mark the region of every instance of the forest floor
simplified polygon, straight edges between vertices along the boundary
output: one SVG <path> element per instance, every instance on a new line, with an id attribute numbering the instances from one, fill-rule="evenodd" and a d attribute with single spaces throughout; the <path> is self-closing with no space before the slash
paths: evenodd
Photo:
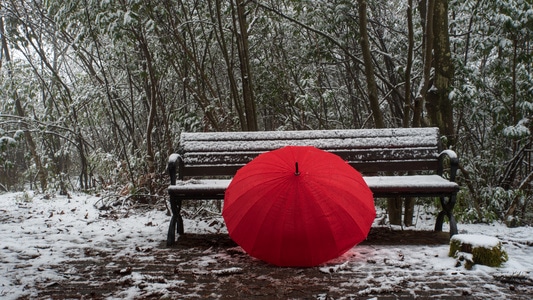
<path id="1" fill-rule="evenodd" d="M 501 269 L 475 265 L 473 270 L 466 270 L 460 262 L 446 255 L 449 250 L 447 233 L 436 233 L 423 228 L 411 230 L 392 229 L 388 226 L 374 226 L 366 240 L 338 258 L 318 267 L 304 268 L 283 268 L 270 265 L 249 256 L 224 233 L 221 216 L 196 217 L 196 221 L 186 219 L 186 227 L 192 232 L 181 237 L 175 246 L 165 247 L 167 217 L 163 210 L 125 211 L 119 214 L 96 210 L 93 205 L 97 199 L 85 196 L 72 199 L 34 200 L 30 203 L 1 198 L 0 237 L 4 243 L 0 253 L 0 299 L 231 299 L 407 299 L 411 298 L 522 299 L 533 299 L 533 279 L 531 271 L 533 253 L 531 227 L 509 232 L 502 225 L 460 226 L 460 230 L 495 235 L 497 231 L 511 259 Z"/>
<path id="2" fill-rule="evenodd" d="M 75 259 L 68 263 L 54 266 L 58 272 L 67 274 L 75 270 L 76 276 L 68 280 L 46 284 L 40 288 L 39 298 L 64 299 L 104 299 L 108 297 L 170 299 L 182 298 L 229 299 L 397 299 L 438 297 L 442 298 L 499 299 L 525 299 L 533 297 L 533 282 L 529 279 L 492 276 L 459 268 L 453 272 L 438 270 L 428 271 L 432 266 L 417 264 L 404 258 L 406 252 L 421 251 L 426 255 L 440 255 L 431 251 L 432 246 L 448 245 L 448 235 L 444 233 L 437 234 L 429 231 L 395 231 L 384 227 L 372 229 L 367 241 L 357 246 L 358 250 L 346 254 L 353 257 L 342 263 L 346 258 L 318 268 L 283 268 L 272 266 L 249 257 L 225 234 L 188 234 L 177 245 L 167 249 L 162 241 L 157 247 L 136 249 L 137 254 L 119 259 L 115 258 L 112 250 L 108 253 L 99 251 L 84 254 L 85 259 Z M 389 257 L 379 261 L 365 257 L 367 253 L 374 252 L 378 248 L 389 249 Z"/>

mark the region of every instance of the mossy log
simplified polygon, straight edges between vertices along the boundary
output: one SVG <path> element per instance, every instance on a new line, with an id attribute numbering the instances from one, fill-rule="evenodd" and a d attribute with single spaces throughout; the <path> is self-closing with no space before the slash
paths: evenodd
<path id="1" fill-rule="evenodd" d="M 452 237 L 450 241 L 450 247 L 449 256 L 454 257 L 459 259 L 463 259 L 470 256 L 463 253 L 467 253 L 471 254 L 471 261 L 467 261 L 464 266 L 468 269 L 471 269 L 472 264 L 480 264 L 494 267 L 498 267 L 508 260 L 508 255 L 504 249 L 501 242 L 497 238 L 488 236 L 479 235 L 457 234 Z"/>

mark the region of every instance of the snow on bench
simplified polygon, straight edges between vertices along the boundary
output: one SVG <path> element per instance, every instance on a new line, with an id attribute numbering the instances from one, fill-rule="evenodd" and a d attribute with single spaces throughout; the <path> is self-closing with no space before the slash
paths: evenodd
<path id="1" fill-rule="evenodd" d="M 452 211 L 459 186 L 454 182 L 458 164 L 457 154 L 450 150 L 441 150 L 439 128 L 400 128 L 396 129 L 319 130 L 303 131 L 222 132 L 202 133 L 181 133 L 179 151 L 169 157 L 169 171 L 171 182 L 168 189 L 172 213 L 167 240 L 168 245 L 174 244 L 176 231 L 179 235 L 184 233 L 183 223 L 180 213 L 182 200 L 223 199 L 225 191 L 236 171 L 262 153 L 290 145 L 297 146 L 313 146 L 338 155 L 363 174 L 365 180 L 376 197 L 439 197 L 443 208 L 436 220 L 435 231 L 442 231 L 443 217 L 448 217 L 451 235 L 458 233 L 456 223 Z M 444 158 L 449 159 L 449 179 L 442 177 L 444 170 Z M 417 175 L 406 175 L 414 172 Z"/>

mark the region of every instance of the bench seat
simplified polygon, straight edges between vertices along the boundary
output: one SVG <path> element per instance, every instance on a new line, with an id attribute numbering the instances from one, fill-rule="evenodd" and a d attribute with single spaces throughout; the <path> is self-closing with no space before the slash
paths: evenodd
<path id="1" fill-rule="evenodd" d="M 400 195 L 404 196 L 409 195 L 413 197 L 423 197 L 439 196 L 445 193 L 456 193 L 459 189 L 459 185 L 444 178 L 438 175 L 414 175 L 412 176 L 373 176 L 363 177 L 376 198 L 394 197 Z M 182 181 L 169 187 L 169 192 L 176 196 L 185 199 L 223 199 L 225 191 L 231 182 L 231 179 L 190 179 L 192 180 Z"/>

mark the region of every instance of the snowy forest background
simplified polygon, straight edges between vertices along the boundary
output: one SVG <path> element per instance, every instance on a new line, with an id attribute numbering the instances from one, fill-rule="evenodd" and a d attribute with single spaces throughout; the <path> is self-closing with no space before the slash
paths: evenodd
<path id="1" fill-rule="evenodd" d="M 318 1 L 314 0 L 164 0 L 160 1 L 138 0 L 0 0 L 0 33 L 1 43 L 0 78 L 0 190 L 21 190 L 29 188 L 45 193 L 65 193 L 76 190 L 95 192 L 106 190 L 131 196 L 139 202 L 165 197 L 168 180 L 165 172 L 168 155 L 176 149 L 181 131 L 300 130 L 317 129 L 438 126 L 445 137 L 443 142 L 458 153 L 462 163 L 459 178 L 462 188 L 458 199 L 457 214 L 461 222 L 504 221 L 513 226 L 533 224 L 532 114 L 533 110 L 533 0 L 424 0 L 357 0 Z"/>

